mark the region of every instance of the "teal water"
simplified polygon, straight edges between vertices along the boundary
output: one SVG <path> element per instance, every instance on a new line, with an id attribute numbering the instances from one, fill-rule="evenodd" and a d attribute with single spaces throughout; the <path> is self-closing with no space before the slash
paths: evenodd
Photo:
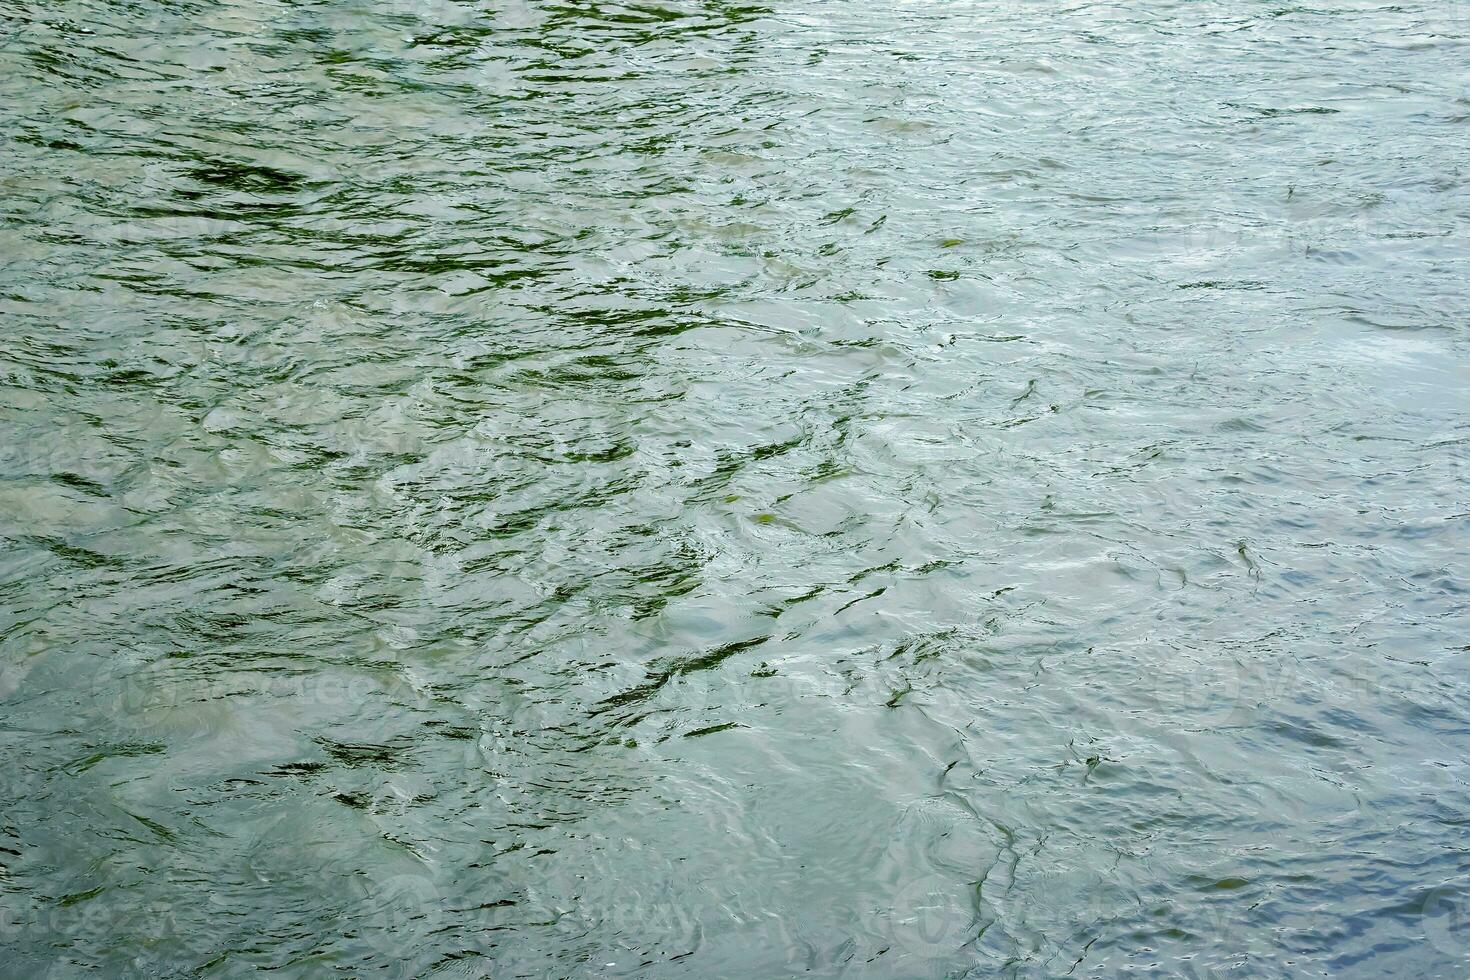
<path id="1" fill-rule="evenodd" d="M 957 2 L 414 0 L 0 0 L 0 975 L 18 977 L 1446 977 L 1470 975 L 1470 339 L 1470 8 L 1456 2 Z"/>

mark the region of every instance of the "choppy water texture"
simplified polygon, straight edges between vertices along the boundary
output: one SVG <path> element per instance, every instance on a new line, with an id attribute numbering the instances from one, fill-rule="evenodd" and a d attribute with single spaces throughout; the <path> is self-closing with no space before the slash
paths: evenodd
<path id="1" fill-rule="evenodd" d="M 1452 2 L 726 2 L 0 1 L 0 506 L 1 890 L 5 976 L 374 977 L 1464 977 L 1470 964 L 1470 538 L 1465 466 L 1470 440 L 1470 7 Z"/>

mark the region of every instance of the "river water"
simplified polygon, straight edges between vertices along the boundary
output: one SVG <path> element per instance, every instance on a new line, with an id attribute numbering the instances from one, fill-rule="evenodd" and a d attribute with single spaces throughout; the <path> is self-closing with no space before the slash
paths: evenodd
<path id="1" fill-rule="evenodd" d="M 1470 339 L 1470 8 L 1457 2 L 1230 2 L 380 0 L 0 1 L 0 868 L 0 973 L 17 977 L 1458 977 L 1470 971 Z"/>

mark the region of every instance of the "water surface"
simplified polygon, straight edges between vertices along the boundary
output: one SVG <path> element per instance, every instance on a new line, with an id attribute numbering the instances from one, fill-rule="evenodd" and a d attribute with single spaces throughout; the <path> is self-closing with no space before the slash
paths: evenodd
<path id="1" fill-rule="evenodd" d="M 1470 13 L 1458 2 L 1120 2 L 361 0 L 0 2 L 0 774 L 1 973 L 18 977 L 1465 977 L 1470 949 L 1470 534 L 1470 236 Z"/>

